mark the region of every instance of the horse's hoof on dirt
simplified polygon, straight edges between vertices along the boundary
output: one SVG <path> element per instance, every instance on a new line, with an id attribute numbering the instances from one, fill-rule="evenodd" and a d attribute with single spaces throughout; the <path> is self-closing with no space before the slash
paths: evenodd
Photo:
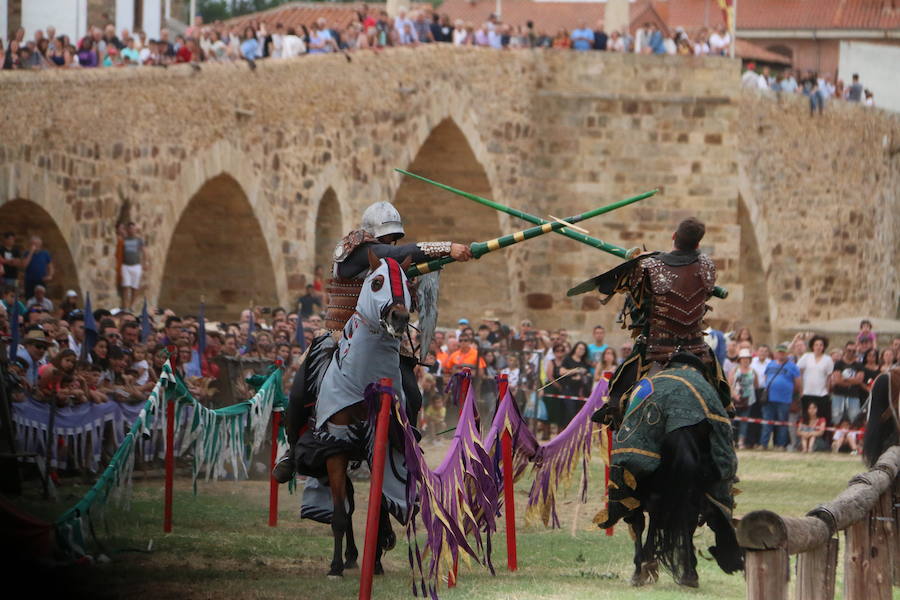
<path id="1" fill-rule="evenodd" d="M 374 567 L 374 574 L 377 575 L 383 575 L 385 572 L 383 567 L 381 563 L 377 561 Z"/>
<path id="2" fill-rule="evenodd" d="M 345 570 L 350 569 L 354 569 L 358 568 L 358 564 L 356 559 L 350 559 L 352 560 L 347 560 L 344 564 L 344 568 Z"/>
<path id="3" fill-rule="evenodd" d="M 647 582 L 645 578 L 639 573 L 634 573 L 630 579 L 630 585 L 633 587 L 640 587 L 644 586 Z"/>
<path id="4" fill-rule="evenodd" d="M 338 580 L 343 578 L 343 572 L 341 571 L 337 571 L 333 570 L 328 573 L 327 578 L 330 579 L 334 580 Z"/>
<path id="5" fill-rule="evenodd" d="M 699 581 L 698 576 L 695 572 L 694 574 L 687 574 L 676 580 L 676 584 L 686 587 L 695 588 L 699 588 Z"/>

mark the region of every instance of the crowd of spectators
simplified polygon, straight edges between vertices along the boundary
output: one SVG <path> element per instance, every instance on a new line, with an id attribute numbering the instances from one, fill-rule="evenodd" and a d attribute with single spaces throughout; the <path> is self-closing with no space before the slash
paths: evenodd
<path id="1" fill-rule="evenodd" d="M 752 335 L 748 329 L 742 329 L 728 342 L 724 370 L 731 384 L 733 400 L 739 417 L 754 418 L 790 425 L 763 424 L 761 429 L 746 421 L 739 422 L 737 440 L 739 448 L 767 448 L 774 432 L 774 447 L 786 451 L 800 450 L 810 452 L 830 448 L 836 452 L 845 448 L 856 453 L 860 441 L 858 431 L 865 418 L 864 406 L 876 376 L 900 362 L 900 337 L 895 337 L 890 345 L 878 349 L 871 322 L 863 319 L 855 339 L 848 340 L 840 347 L 829 350 L 829 338 L 811 332 L 799 333 L 791 341 L 778 344 L 773 350 L 766 344 L 754 346 Z"/>
<path id="2" fill-rule="evenodd" d="M 18 340 L 9 362 L 13 402 L 29 398 L 61 407 L 110 402 L 141 404 L 153 388 L 170 353 L 176 353 L 176 370 L 198 401 L 209 401 L 220 385 L 239 386 L 249 372 L 240 368 L 229 381 L 221 371 L 223 359 L 264 364 L 282 361 L 286 393 L 304 351 L 316 334 L 323 332 L 325 299 L 323 269 L 319 266 L 295 307 L 258 307 L 242 311 L 233 322 L 219 322 L 162 308 L 138 312 L 129 308 L 97 309 L 86 315 L 78 293 L 70 289 L 60 298 L 49 298 L 44 284 L 54 280 L 52 257 L 35 236 L 26 252 L 15 247 L 15 234 L 6 233 L 0 255 L 4 286 L 0 303 L 0 336 L 5 341 Z M 736 441 L 740 448 L 767 448 L 774 432 L 774 447 L 786 450 L 857 449 L 864 404 L 875 376 L 899 361 L 900 337 L 879 350 L 870 322 L 863 321 L 856 338 L 829 352 L 829 340 L 820 335 L 800 334 L 771 350 L 766 344 L 754 345 L 752 333 L 744 327 L 728 337 L 722 365 L 730 383 L 737 416 L 776 422 L 760 426 L 744 421 L 736 422 Z M 545 440 L 568 425 L 600 379 L 608 379 L 632 348 L 630 342 L 616 348 L 607 344 L 605 327 L 594 326 L 590 340 L 572 339 L 566 329 L 540 329 L 524 318 L 517 327 L 504 324 L 491 313 L 474 323 L 461 317 L 455 328 L 437 330 L 417 379 L 425 402 L 419 425 L 432 440 L 455 420 L 447 390 L 451 378 L 465 368 L 471 369 L 480 414 L 491 415 L 496 404 L 498 375 L 508 375 L 509 389 L 533 430 Z M 120 242 L 137 238 L 134 225 L 123 227 Z M 39 271 L 30 270 L 34 260 L 43 253 Z M 18 315 L 18 332 L 14 334 L 12 315 Z M 246 398 L 253 392 L 245 386 L 242 390 Z"/>
<path id="3" fill-rule="evenodd" d="M 858 74 L 853 74 L 850 86 L 840 79 L 835 82 L 831 76 L 813 71 L 802 72 L 798 70 L 786 69 L 777 73 L 765 66 L 758 70 L 756 63 L 748 62 L 742 77 L 742 84 L 745 88 L 768 90 L 778 93 L 801 94 L 809 99 L 810 115 L 822 114 L 826 102 L 833 100 L 841 100 L 875 107 L 874 94 L 870 89 L 864 87 Z"/>
<path id="4" fill-rule="evenodd" d="M 24 29 L 19 28 L 5 46 L 0 42 L 0 61 L 5 69 L 135 66 L 163 66 L 180 63 L 293 58 L 299 55 L 437 43 L 505 49 L 546 48 L 663 54 L 727 55 L 732 43 L 731 34 L 723 27 L 713 30 L 701 27 L 692 37 L 680 26 L 669 35 L 652 23 L 646 23 L 632 35 L 628 30 L 606 32 L 600 20 L 593 29 L 584 21 L 575 29 L 550 32 L 537 28 L 532 21 L 516 26 L 505 23 L 494 14 L 485 23 L 468 23 L 426 8 L 409 12 L 402 10 L 392 19 L 384 9 L 372 9 L 363 3 L 356 11 L 354 21 L 345 28 L 320 18 L 308 27 L 304 24 L 298 29 L 259 19 L 251 19 L 244 25 L 235 25 L 220 21 L 205 24 L 200 16 L 179 36 L 163 28 L 156 39 L 149 38 L 143 31 L 115 30 L 115 25 L 91 26 L 83 38 L 74 41 L 51 26 L 32 32 L 29 40 Z"/>

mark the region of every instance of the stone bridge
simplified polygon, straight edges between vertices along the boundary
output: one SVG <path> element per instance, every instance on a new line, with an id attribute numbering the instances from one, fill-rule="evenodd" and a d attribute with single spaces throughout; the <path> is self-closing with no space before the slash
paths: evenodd
<path id="1" fill-rule="evenodd" d="M 225 318 L 251 303 L 290 305 L 300 294 L 315 265 L 327 265 L 336 240 L 356 224 L 365 205 L 378 200 L 393 200 L 404 215 L 410 239 L 481 240 L 526 226 L 491 210 L 403 178 L 392 169 L 400 167 L 537 214 L 564 216 L 658 187 L 658 196 L 584 224 L 593 235 L 626 247 L 666 248 L 676 221 L 693 213 L 708 224 L 704 249 L 714 257 L 730 299 L 715 302 L 714 324 L 740 321 L 769 339 L 787 322 L 862 314 L 896 317 L 900 284 L 900 118 L 859 106 L 829 106 L 823 118 L 810 118 L 802 99 L 762 97 L 740 91 L 738 62 L 719 58 L 667 57 L 426 47 L 354 54 L 260 63 L 254 72 L 243 63 L 184 68 L 3 74 L 0 96 L 4 110 L 0 140 L 0 222 L 3 230 L 42 234 L 61 272 L 55 286 L 90 291 L 99 305 L 117 305 L 114 270 L 115 222 L 128 218 L 141 225 L 149 253 L 144 294 L 149 301 L 192 313 L 203 295 L 210 314 Z M 541 326 L 587 331 L 595 322 L 614 328 L 618 301 L 603 307 L 595 295 L 566 299 L 568 287 L 614 265 L 617 259 L 558 236 L 546 236 L 468 264 L 450 266 L 442 276 L 441 321 L 492 313 L 501 317 L 528 316 Z"/>

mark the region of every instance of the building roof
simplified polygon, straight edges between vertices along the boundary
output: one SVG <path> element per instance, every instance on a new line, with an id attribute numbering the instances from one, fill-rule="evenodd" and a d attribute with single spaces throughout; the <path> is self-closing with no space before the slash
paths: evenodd
<path id="1" fill-rule="evenodd" d="M 900 28 L 900 0 L 740 0 L 737 9 L 737 27 L 739 31 L 760 30 L 795 30 L 826 29 L 883 30 Z M 604 18 L 605 2 L 569 2 L 522 0 L 501 0 L 502 22 L 517 26 L 533 21 L 538 32 L 554 33 L 560 28 L 573 29 L 585 21 L 592 29 L 598 20 Z M 638 0 L 630 4 L 631 30 L 648 20 L 673 27 L 681 26 L 690 33 L 704 26 L 716 27 L 725 23 L 716 0 Z M 329 27 L 343 28 L 355 21 L 358 4 L 322 2 L 293 2 L 270 10 L 234 18 L 226 22 L 231 26 L 243 27 L 252 19 L 265 20 L 271 29 L 277 21 L 288 27 L 309 26 L 319 18 L 325 18 Z M 477 26 L 485 22 L 497 8 L 497 0 L 446 0 L 437 8 L 438 12 Z M 380 12 L 385 5 L 373 4 L 369 7 Z M 414 4 L 411 8 L 431 6 L 431 4 Z"/>
<path id="2" fill-rule="evenodd" d="M 780 54 L 768 50 L 745 39 L 737 38 L 735 45 L 735 52 L 737 56 L 744 60 L 751 60 L 763 63 L 790 66 L 792 63 L 790 59 Z"/>
<path id="3" fill-rule="evenodd" d="M 740 0 L 737 7 L 737 30 L 768 29 L 871 29 L 879 30 L 900 28 L 900 0 Z M 513 25 L 522 25 L 529 19 L 534 21 L 536 28 L 550 30 L 575 27 L 583 20 L 592 25 L 605 14 L 605 2 L 566 2 L 523 0 L 501 0 L 502 20 Z M 672 28 L 681 26 L 690 31 L 704 27 L 716 27 L 725 23 L 715 0 L 638 0 L 630 4 L 630 20 L 633 27 L 646 21 L 655 21 L 656 14 Z M 437 10 L 476 25 L 484 22 L 496 9 L 496 0 L 446 0 Z"/>
<path id="4" fill-rule="evenodd" d="M 363 3 L 302 2 L 291 2 L 272 9 L 233 18 L 225 22 L 228 26 L 242 28 L 254 20 L 266 22 L 268 30 L 272 31 L 277 23 L 283 24 L 286 29 L 293 27 L 299 31 L 302 25 L 309 27 L 320 18 L 325 18 L 328 27 L 342 29 L 357 21 L 357 10 Z M 370 9 L 377 12 L 383 10 L 386 6 L 378 4 L 371 4 Z M 423 6 L 420 4 L 413 4 L 412 7 Z"/>

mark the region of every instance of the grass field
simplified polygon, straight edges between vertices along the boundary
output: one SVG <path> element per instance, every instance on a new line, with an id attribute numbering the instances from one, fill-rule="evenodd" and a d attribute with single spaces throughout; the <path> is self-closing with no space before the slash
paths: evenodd
<path id="1" fill-rule="evenodd" d="M 93 597 L 212 598 L 356 598 L 358 587 L 358 571 L 348 571 L 342 581 L 324 578 L 331 553 L 330 527 L 298 520 L 299 498 L 282 485 L 278 528 L 267 527 L 268 484 L 262 481 L 201 483 L 198 496 L 193 496 L 188 479 L 178 480 L 175 494 L 174 533 L 162 534 L 162 479 L 135 482 L 131 512 L 108 511 L 109 533 L 97 532 L 109 547 L 112 563 L 74 572 L 67 588 L 71 595 L 90 593 Z M 572 495 L 560 505 L 561 530 L 548 530 L 539 525 L 526 525 L 523 513 L 529 484 L 526 477 L 517 487 L 519 572 L 507 574 L 503 531 L 494 537 L 495 578 L 479 564 L 461 565 L 459 586 L 454 590 L 441 589 L 441 598 L 461 600 L 526 599 L 593 599 L 744 598 L 744 578 L 725 575 L 713 563 L 700 558 L 700 589 L 692 590 L 677 587 L 664 572 L 656 585 L 635 590 L 627 585 L 631 570 L 632 544 L 625 528 L 617 527 L 614 537 L 607 537 L 590 522 L 602 497 L 602 473 L 597 458 L 592 467 L 589 503 L 579 508 Z M 737 515 L 762 508 L 797 517 L 840 492 L 852 475 L 865 469 L 857 456 L 820 454 L 809 455 L 743 451 L 739 454 L 742 495 L 738 496 Z M 412 598 L 405 535 L 397 526 L 398 546 L 385 559 L 386 576 L 375 579 L 375 598 Z M 58 503 L 42 502 L 34 486 L 17 503 L 36 515 L 50 520 L 83 495 L 86 486 L 63 486 Z M 360 509 L 355 518 L 357 542 L 362 553 L 364 517 Z M 713 541 L 706 527 L 698 535 L 697 546 L 705 549 Z M 430 458 L 440 459 L 444 445 L 427 448 Z M 368 485 L 357 484 L 357 498 L 368 498 Z M 152 552 L 145 552 L 152 540 Z"/>

